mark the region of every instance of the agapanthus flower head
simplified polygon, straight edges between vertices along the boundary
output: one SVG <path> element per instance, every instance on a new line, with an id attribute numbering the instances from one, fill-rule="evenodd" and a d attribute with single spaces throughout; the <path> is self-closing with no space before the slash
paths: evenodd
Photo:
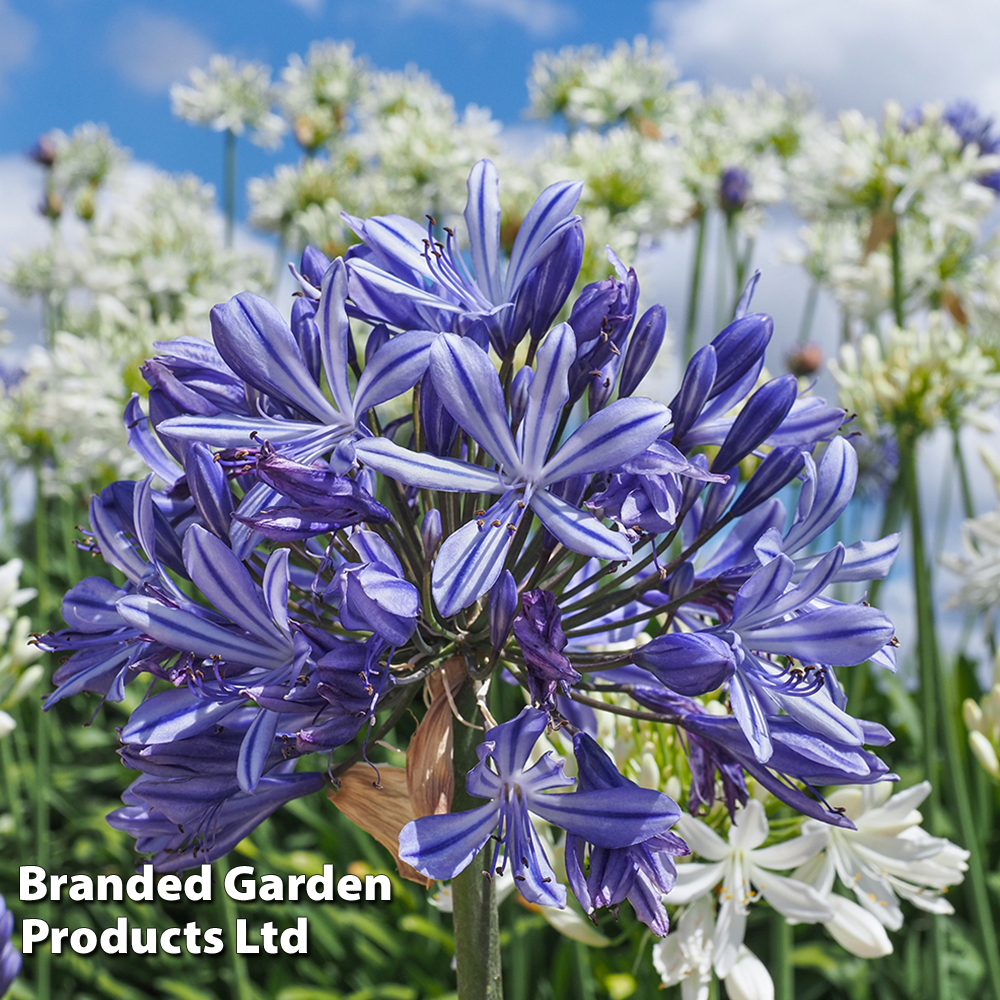
<path id="1" fill-rule="evenodd" d="M 171 90 L 172 110 L 175 115 L 194 124 L 239 135 L 249 130 L 251 141 L 265 148 L 273 148 L 278 145 L 285 130 L 285 121 L 271 110 L 276 98 L 271 82 L 269 67 L 253 61 L 239 63 L 233 58 L 217 54 L 212 56 L 207 69 L 193 68 L 190 72 L 190 85 L 174 84 Z"/>

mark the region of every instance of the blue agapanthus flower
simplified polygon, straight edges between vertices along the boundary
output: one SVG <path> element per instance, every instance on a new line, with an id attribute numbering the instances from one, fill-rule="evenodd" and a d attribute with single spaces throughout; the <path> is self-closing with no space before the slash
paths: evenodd
<path id="1" fill-rule="evenodd" d="M 83 691 L 121 702 L 127 683 L 143 674 L 150 690 L 121 729 L 121 760 L 139 775 L 110 819 L 162 870 L 179 870 L 222 856 L 279 806 L 375 759 L 439 671 L 462 668 L 479 700 L 491 674 L 522 686 L 528 708 L 489 727 L 472 770 L 455 776 L 483 804 L 469 811 L 422 817 L 401 830 L 401 857 L 430 878 L 452 878 L 495 836 L 490 872 L 511 870 L 525 898 L 549 905 L 565 904 L 536 824 L 566 831 L 568 882 L 587 911 L 628 901 L 657 934 L 668 926 L 658 895 L 668 891 L 682 843 L 669 831 L 679 809 L 665 794 L 633 785 L 594 741 L 598 711 L 628 712 L 681 733 L 691 774 L 687 806 L 695 811 L 747 801 L 746 774 L 804 814 L 849 827 L 822 799 L 824 783 L 881 781 L 889 770 L 867 747 L 889 742 L 885 728 L 854 716 L 833 668 L 864 662 L 894 666 L 893 625 L 877 608 L 832 599 L 829 588 L 886 575 L 899 538 L 821 545 L 853 494 L 858 464 L 839 409 L 800 391 L 795 377 L 762 378 L 773 321 L 750 310 L 757 274 L 742 295 L 732 322 L 693 355 L 669 406 L 639 394 L 665 341 L 666 309 L 655 303 L 638 316 L 639 275 L 609 248 L 610 272 L 569 300 L 583 254 L 575 181 L 543 191 L 522 223 L 508 261 L 501 252 L 497 170 L 482 160 L 470 176 L 466 246 L 456 233 L 393 216 L 349 220 L 365 243 L 333 262 L 307 248 L 295 273 L 301 287 L 288 318 L 261 297 L 243 293 L 211 310 L 211 342 L 181 338 L 144 365 L 149 400 L 132 399 L 124 412 L 129 442 L 151 471 L 140 483 L 115 483 L 92 500 L 86 547 L 106 561 L 111 575 L 76 582 L 63 602 L 67 628 L 37 640 L 65 656 L 46 707 Z M 580 778 L 576 789 L 553 755 L 531 756 L 548 727 L 573 739 Z M 312 770 L 295 769 L 308 754 L 322 754 Z"/>
<path id="2" fill-rule="evenodd" d="M 558 907 L 566 906 L 566 888 L 559 884 L 530 818 L 533 814 L 601 849 L 611 850 L 643 845 L 667 832 L 680 815 L 675 802 L 666 795 L 639 787 L 623 778 L 612 787 L 596 786 L 562 794 L 553 791 L 575 784 L 564 772 L 564 762 L 546 753 L 528 767 L 530 753 L 548 724 L 548 714 L 528 706 L 512 721 L 490 728 L 478 749 L 479 763 L 466 777 L 469 795 L 489 800 L 483 805 L 465 812 L 420 818 L 404 827 L 400 835 L 400 857 L 431 878 L 450 879 L 465 869 L 496 831 L 495 845 L 488 872 L 502 874 L 509 864 L 519 891 L 529 902 Z"/>

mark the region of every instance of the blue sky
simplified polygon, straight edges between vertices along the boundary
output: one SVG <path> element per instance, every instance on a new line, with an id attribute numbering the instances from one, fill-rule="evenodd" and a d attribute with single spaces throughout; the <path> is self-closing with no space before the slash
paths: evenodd
<path id="1" fill-rule="evenodd" d="M 0 0 L 0 73 L 4 79 L 0 103 L 0 154 L 24 151 L 43 132 L 55 127 L 67 131 L 82 120 L 102 121 L 135 156 L 170 170 L 191 170 L 213 181 L 219 172 L 220 139 L 171 118 L 167 93 L 170 81 L 186 79 L 186 70 L 215 50 L 267 62 L 277 75 L 290 52 L 305 53 L 311 40 L 322 38 L 353 39 L 357 50 L 383 69 L 401 69 L 410 62 L 431 73 L 462 107 L 471 102 L 486 106 L 504 123 L 518 122 L 527 99 L 525 80 L 533 52 L 542 47 L 588 43 L 606 46 L 651 29 L 651 12 L 644 3 L 622 4 L 614 19 L 607 18 L 608 4 L 591 0 L 503 0 L 367 0 L 363 3 L 340 0 L 215 0 L 210 5 L 186 0 L 143 4 L 110 0 Z M 244 145 L 243 176 L 267 170 L 276 160 Z M 289 160 L 297 154 L 288 142 L 279 157 Z"/>
<path id="2" fill-rule="evenodd" d="M 757 73 L 779 85 L 791 76 L 810 82 L 828 111 L 853 105 L 873 114 L 890 95 L 907 104 L 930 99 L 974 98 L 994 113 L 1000 112 L 1000 15 L 994 0 L 808 0 L 621 0 L 613 5 L 606 0 L 241 0 L 0 0 L 0 156 L 24 152 L 42 132 L 91 120 L 103 122 L 136 157 L 170 170 L 190 170 L 214 182 L 221 171 L 219 138 L 172 119 L 169 111 L 168 86 L 215 51 L 268 62 L 277 74 L 291 51 L 304 53 L 313 39 L 348 38 L 379 67 L 396 70 L 412 62 L 432 74 L 462 107 L 471 101 L 486 106 L 505 124 L 516 124 L 526 103 L 526 74 L 535 50 L 588 43 L 604 47 L 642 33 L 665 40 L 690 78 L 743 86 Z M 241 174 L 246 177 L 273 169 L 275 158 L 244 145 Z M 293 159 L 297 152 L 288 141 L 278 159 Z"/>

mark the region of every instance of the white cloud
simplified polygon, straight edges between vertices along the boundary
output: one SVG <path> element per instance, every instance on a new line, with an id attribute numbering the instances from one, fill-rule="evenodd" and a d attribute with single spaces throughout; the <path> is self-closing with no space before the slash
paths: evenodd
<path id="1" fill-rule="evenodd" d="M 479 15 L 490 19 L 504 17 L 518 24 L 534 37 L 545 37 L 572 26 L 577 20 L 576 11 L 572 5 L 561 0 L 394 0 L 395 10 L 404 15 L 425 14 L 453 20 L 463 15 Z"/>
<path id="2" fill-rule="evenodd" d="M 0 0 L 0 96 L 6 92 L 6 77 L 8 73 L 24 65 L 31 56 L 38 33 L 37 25 L 11 7 L 7 0 Z"/>
<path id="3" fill-rule="evenodd" d="M 110 32 L 108 50 L 111 62 L 123 78 L 147 94 L 166 93 L 172 83 L 186 80 L 190 68 L 205 65 L 214 50 L 210 42 L 189 23 L 178 17 L 159 14 L 139 8 L 126 8 L 113 22 Z"/>
<path id="4" fill-rule="evenodd" d="M 664 38 L 687 74 L 734 86 L 746 85 L 755 74 L 779 86 L 791 77 L 810 84 L 829 113 L 851 106 L 876 115 L 887 98 L 895 98 L 906 107 L 925 101 L 969 97 L 991 113 L 1000 113 L 1000 23 L 995 0 L 815 0 L 758 0 L 753 4 L 740 0 L 657 0 L 649 6 L 654 32 Z"/>

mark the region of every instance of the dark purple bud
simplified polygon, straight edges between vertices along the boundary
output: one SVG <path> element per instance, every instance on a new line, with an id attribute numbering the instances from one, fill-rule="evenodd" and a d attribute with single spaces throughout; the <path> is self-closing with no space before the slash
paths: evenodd
<path id="1" fill-rule="evenodd" d="M 219 414 L 219 408 L 194 389 L 180 381 L 169 367 L 158 359 L 152 359 L 145 362 L 141 370 L 144 378 L 151 387 L 159 390 L 174 406 L 179 413 L 209 416 Z"/>
<path id="2" fill-rule="evenodd" d="M 651 672 L 669 689 L 683 695 L 694 696 L 717 690 L 735 672 L 736 656 L 731 646 L 716 636 L 708 633 L 672 633 L 656 637 L 650 642 L 634 651 L 632 659 L 635 664 Z"/>
<path id="3" fill-rule="evenodd" d="M 484 352 L 488 352 L 491 344 L 497 349 L 497 353 L 503 355 L 504 347 L 502 337 L 497 333 L 499 326 L 494 317 L 489 317 L 489 322 L 483 318 L 478 318 L 472 321 L 462 335 L 478 345 Z"/>
<path id="4" fill-rule="evenodd" d="M 200 442 L 194 442 L 189 448 L 184 462 L 187 485 L 207 528 L 228 544 L 230 527 L 234 509 L 232 494 L 223 463 L 217 461 L 207 446 Z"/>
<path id="5" fill-rule="evenodd" d="M 590 414 L 596 413 L 606 405 L 614 392 L 619 366 L 619 358 L 614 358 L 605 364 L 603 368 L 591 374 L 588 386 L 588 410 Z"/>
<path id="6" fill-rule="evenodd" d="M 747 283 L 738 301 L 734 314 L 734 320 L 738 320 L 744 317 L 748 311 L 757 285 L 761 276 L 761 272 L 757 268 Z"/>
<path id="7" fill-rule="evenodd" d="M 562 308 L 576 281 L 583 261 L 584 243 L 581 224 L 577 224 L 567 229 L 560 238 L 556 247 L 539 266 L 534 269 L 518 290 L 512 317 L 508 325 L 507 347 L 518 344 L 529 329 L 533 339 L 538 340 L 547 332 Z"/>
<path id="8" fill-rule="evenodd" d="M 502 649 L 510 634 L 518 604 L 518 596 L 516 582 L 511 572 L 505 568 L 489 593 L 489 618 L 491 642 L 494 652 L 498 652 Z"/>
<path id="9" fill-rule="evenodd" d="M 553 593 L 540 589 L 521 594 L 522 613 L 513 620 L 513 632 L 520 645 L 527 670 L 529 691 L 533 701 L 540 707 L 552 709 L 557 689 L 565 694 L 580 677 L 568 658 L 562 653 L 567 641 L 561 626 L 561 614 Z"/>
<path id="10" fill-rule="evenodd" d="M 693 589 L 695 578 L 695 572 L 694 565 L 689 561 L 685 561 L 672 574 L 668 582 L 667 591 L 671 600 L 675 600 L 689 593 Z"/>
<path id="11" fill-rule="evenodd" d="M 315 247 L 307 246 L 302 253 L 300 264 L 300 274 L 318 289 L 322 287 L 322 279 L 331 265 L 330 259 Z"/>
<path id="12" fill-rule="evenodd" d="M 772 496 L 794 479 L 798 474 L 804 463 L 803 453 L 799 446 L 772 449 L 755 472 L 732 508 L 732 516 L 740 517 Z"/>
<path id="13" fill-rule="evenodd" d="M 752 187 L 749 175 L 743 168 L 736 166 L 730 166 L 725 169 L 721 175 L 719 187 L 719 202 L 722 209 L 728 216 L 744 209 L 751 195 Z"/>
<path id="14" fill-rule="evenodd" d="M 712 345 L 707 345 L 695 353 L 687 365 L 679 391 L 670 405 L 673 422 L 673 444 L 681 449 L 684 436 L 696 420 L 709 396 L 716 378 L 717 368 L 717 357 L 715 349 Z"/>
<path id="15" fill-rule="evenodd" d="M 716 336 L 712 342 L 717 356 L 717 372 L 709 398 L 714 398 L 737 383 L 762 361 L 764 353 L 773 333 L 773 319 L 766 314 L 754 313 L 734 321 Z"/>
<path id="16" fill-rule="evenodd" d="M 47 168 L 51 168 L 55 163 L 57 156 L 57 149 L 50 135 L 46 134 L 39 137 L 35 145 L 29 150 L 28 155 L 31 160 L 40 165 Z M 0 997 L 4 992 L 0 990 Z"/>
<path id="17" fill-rule="evenodd" d="M 772 380 L 760 388 L 746 403 L 737 416 L 711 466 L 712 471 L 719 471 L 731 468 L 736 465 L 775 432 L 788 414 L 798 395 L 798 385 L 796 377 L 790 374 Z"/>
<path id="18" fill-rule="evenodd" d="M 730 479 L 725 483 L 712 483 L 705 497 L 701 523 L 701 529 L 708 528 L 715 524 L 726 509 L 735 494 L 739 476 L 737 467 L 726 471 Z"/>
<path id="19" fill-rule="evenodd" d="M 428 559 L 433 558 L 441 541 L 443 533 L 441 515 L 437 508 L 431 508 L 426 513 L 421 523 L 420 532 L 425 554 Z"/>
<path id="20" fill-rule="evenodd" d="M 421 424 L 427 444 L 427 450 L 432 454 L 443 457 L 450 455 L 459 429 L 457 423 L 445 406 L 436 389 L 431 371 L 427 370 L 422 378 L 420 385 L 420 410 Z"/>
<path id="21" fill-rule="evenodd" d="M 365 348 L 365 364 L 368 365 L 372 360 L 379 349 L 391 339 L 388 327 L 384 324 L 377 324 L 370 332 Z"/>
<path id="22" fill-rule="evenodd" d="M 319 331 L 315 319 L 315 302 L 299 295 L 293 301 L 290 320 L 291 330 L 309 370 L 314 379 L 319 382 L 322 369 L 322 360 Z"/>
<path id="23" fill-rule="evenodd" d="M 523 366 L 515 374 L 511 383 L 510 396 L 511 418 L 512 425 L 518 426 L 523 418 L 528 403 L 528 393 L 534 377 L 534 372 L 529 366 Z"/>
<path id="24" fill-rule="evenodd" d="M 665 334 L 667 318 L 665 309 L 661 304 L 656 304 L 646 311 L 638 322 L 630 340 L 622 366 L 619 387 L 619 398 L 630 396 L 636 389 L 650 369 L 662 345 Z"/>

